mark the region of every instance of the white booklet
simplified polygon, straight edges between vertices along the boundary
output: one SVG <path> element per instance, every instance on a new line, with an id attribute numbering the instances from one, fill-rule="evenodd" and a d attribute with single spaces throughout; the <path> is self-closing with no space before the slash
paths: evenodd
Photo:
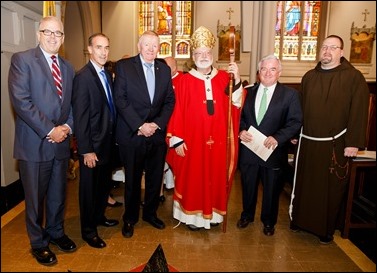
<path id="1" fill-rule="evenodd" d="M 269 149 L 265 147 L 263 143 L 267 137 L 253 126 L 249 126 L 251 127 L 247 131 L 253 135 L 253 139 L 251 142 L 247 142 L 241 141 L 242 145 L 243 144 L 257 155 L 266 162 L 274 150 L 273 149 Z"/>

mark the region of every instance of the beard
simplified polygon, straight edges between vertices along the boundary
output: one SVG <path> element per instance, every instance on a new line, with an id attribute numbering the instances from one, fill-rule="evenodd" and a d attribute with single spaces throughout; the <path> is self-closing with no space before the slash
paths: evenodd
<path id="1" fill-rule="evenodd" d="M 199 60 L 195 61 L 195 63 L 196 67 L 201 69 L 205 69 L 212 66 L 213 62 L 213 61 L 212 57 L 211 59 L 206 59 L 198 61 Z"/>
<path id="2" fill-rule="evenodd" d="M 326 56 L 322 58 L 321 61 L 322 64 L 328 64 L 332 62 L 332 57 Z"/>

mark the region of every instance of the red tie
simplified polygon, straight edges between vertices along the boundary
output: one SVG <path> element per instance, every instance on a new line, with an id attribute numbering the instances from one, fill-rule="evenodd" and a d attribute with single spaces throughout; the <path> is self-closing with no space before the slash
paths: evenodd
<path id="1" fill-rule="evenodd" d="M 59 66 L 57 62 L 57 59 L 55 55 L 52 55 L 51 57 L 53 61 L 52 64 L 52 73 L 56 87 L 57 87 L 57 92 L 59 96 L 60 100 L 62 97 L 62 83 L 61 74 Z"/>

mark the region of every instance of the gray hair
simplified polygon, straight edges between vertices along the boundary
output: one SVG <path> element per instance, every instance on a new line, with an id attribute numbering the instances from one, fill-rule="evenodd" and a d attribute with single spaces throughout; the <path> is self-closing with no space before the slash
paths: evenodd
<path id="1" fill-rule="evenodd" d="M 279 71 L 282 71 L 282 66 L 281 62 L 279 58 L 272 54 L 265 56 L 259 61 L 258 66 L 258 71 L 260 71 L 262 62 L 266 61 L 267 60 L 277 60 L 278 62 L 278 67 Z"/>

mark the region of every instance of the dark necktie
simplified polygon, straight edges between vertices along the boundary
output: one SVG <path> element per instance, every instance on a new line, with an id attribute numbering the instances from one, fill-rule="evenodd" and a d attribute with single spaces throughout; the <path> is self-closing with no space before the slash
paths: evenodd
<path id="1" fill-rule="evenodd" d="M 259 125 L 264 116 L 267 109 L 267 96 L 266 92 L 268 91 L 268 88 L 265 87 L 263 91 L 263 95 L 261 101 L 259 110 L 257 118 L 257 121 L 258 125 Z"/>
<path id="2" fill-rule="evenodd" d="M 52 73 L 57 90 L 57 93 L 60 99 L 62 98 L 62 85 L 61 72 L 59 66 L 57 62 L 57 59 L 55 55 L 52 55 L 51 58 L 53 60 L 52 65 Z"/>
<path id="3" fill-rule="evenodd" d="M 153 99 L 155 91 L 155 78 L 152 69 L 153 63 L 144 63 L 144 64 L 147 68 L 147 74 L 146 72 L 147 78 L 146 77 L 147 82 L 148 90 L 151 102 L 153 102 Z"/>
<path id="4" fill-rule="evenodd" d="M 112 115 L 113 116 L 113 120 L 115 120 L 115 109 L 111 93 L 110 85 L 109 84 L 104 70 L 100 70 L 102 71 L 100 73 L 105 83 L 105 89 L 107 97 L 107 101 Z"/>

